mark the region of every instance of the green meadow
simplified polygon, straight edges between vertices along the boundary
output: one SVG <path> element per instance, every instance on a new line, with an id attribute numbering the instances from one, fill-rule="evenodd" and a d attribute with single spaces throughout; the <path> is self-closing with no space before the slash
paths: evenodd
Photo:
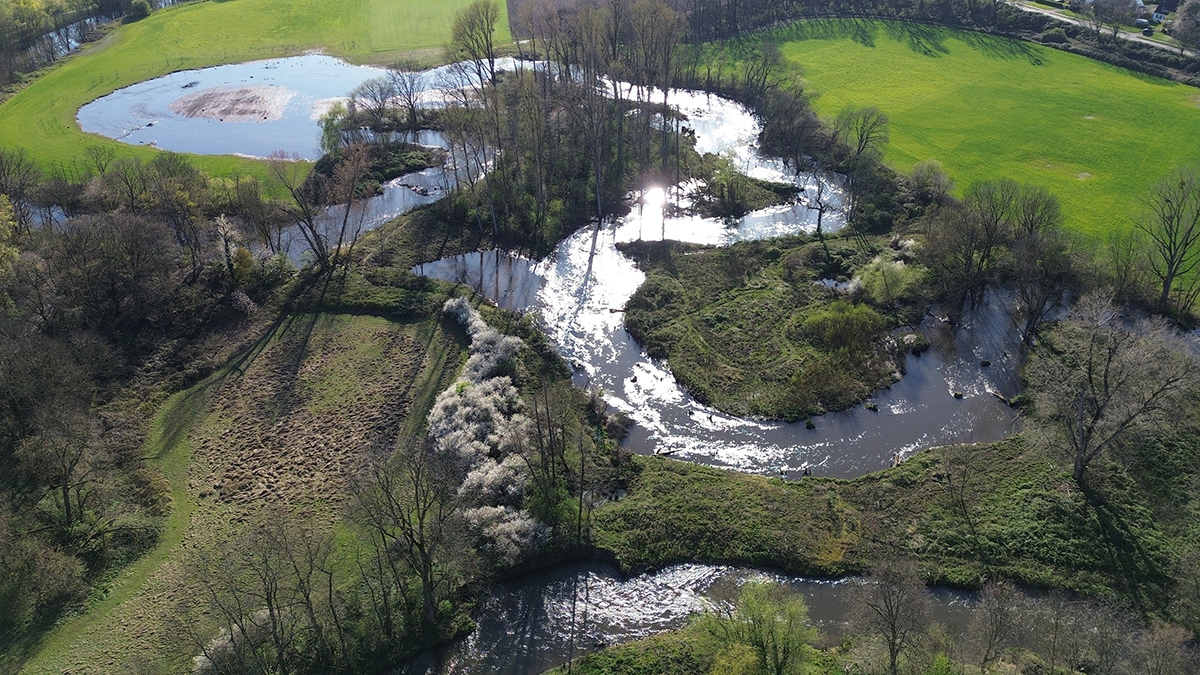
<path id="1" fill-rule="evenodd" d="M 0 149 L 25 148 L 40 165 L 47 167 L 81 158 L 84 147 L 93 144 L 116 148 L 122 155 L 148 157 L 156 150 L 135 147 L 81 132 L 74 118 L 80 106 L 125 86 L 176 71 L 244 61 L 287 56 L 317 50 L 360 63 L 387 64 L 403 56 L 430 63 L 441 60 L 441 46 L 449 40 L 452 19 L 470 0 L 229 0 L 189 3 L 157 12 L 142 21 L 120 27 L 103 40 L 55 66 L 0 106 Z M 204 157 L 195 158 L 202 168 L 217 175 L 256 170 L 261 163 L 235 157 Z M 497 43 L 509 42 L 507 16 L 502 12 L 497 25 Z"/>
<path id="2" fill-rule="evenodd" d="M 1004 177 L 1045 186 L 1060 197 L 1069 229 L 1091 236 L 1129 227 L 1148 188 L 1180 162 L 1200 162 L 1200 89 L 1124 70 L 1083 57 L 1029 43 L 923 25 L 847 20 L 805 21 L 777 33 L 785 57 L 800 66 L 819 113 L 831 117 L 847 105 L 876 106 L 889 115 L 891 136 L 885 160 L 898 171 L 909 171 L 917 161 L 938 159 L 960 188 L 974 181 Z"/>

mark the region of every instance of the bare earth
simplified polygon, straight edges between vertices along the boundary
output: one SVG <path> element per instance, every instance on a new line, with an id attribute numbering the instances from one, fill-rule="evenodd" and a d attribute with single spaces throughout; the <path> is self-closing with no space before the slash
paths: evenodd
<path id="1" fill-rule="evenodd" d="M 287 104 L 297 93 L 284 87 L 270 85 L 239 86 L 217 86 L 188 94 L 170 103 L 168 107 L 174 113 L 190 118 L 204 118 L 230 122 L 256 122 L 280 119 Z"/>

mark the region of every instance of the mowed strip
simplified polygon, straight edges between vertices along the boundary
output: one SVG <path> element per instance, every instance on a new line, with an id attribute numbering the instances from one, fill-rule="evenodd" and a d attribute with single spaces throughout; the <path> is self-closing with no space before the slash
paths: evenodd
<path id="1" fill-rule="evenodd" d="M 25 148 L 43 168 L 83 158 L 87 145 L 113 146 L 122 156 L 150 157 L 156 150 L 131 146 L 80 131 L 74 118 L 80 106 L 120 88 L 175 71 L 300 54 L 313 49 L 361 63 L 388 64 L 403 56 L 414 56 L 428 63 L 440 59 L 440 48 L 449 40 L 454 16 L 471 0 L 259 0 L 238 0 L 234 2 L 195 2 L 155 12 L 149 18 L 120 28 L 99 43 L 58 64 L 0 107 L 0 149 Z M 196 157 L 201 168 L 218 175 L 261 170 L 261 163 L 237 157 Z M 509 41 L 507 17 L 503 10 L 496 27 L 498 45 Z"/>
<path id="2" fill-rule="evenodd" d="M 974 181 L 1001 177 L 1045 186 L 1060 198 L 1069 229 L 1094 237 L 1129 228 L 1149 187 L 1180 162 L 1200 162 L 1200 89 L 1139 74 L 1034 44 L 937 27 L 843 20 L 804 22 L 779 33 L 784 56 L 801 67 L 819 113 L 830 117 L 847 105 L 880 107 L 891 119 L 891 138 L 885 160 L 898 171 L 909 171 L 917 161 L 938 159 L 961 188 Z"/>

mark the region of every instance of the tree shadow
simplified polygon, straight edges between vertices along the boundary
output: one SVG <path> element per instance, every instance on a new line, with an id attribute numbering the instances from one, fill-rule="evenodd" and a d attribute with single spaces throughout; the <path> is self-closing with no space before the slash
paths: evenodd
<path id="1" fill-rule="evenodd" d="M 837 18 L 815 18 L 793 23 L 775 33 L 784 41 L 833 40 L 849 39 L 856 43 L 869 48 L 876 47 L 875 34 L 880 26 L 878 21 L 856 18 L 847 19 Z"/>
<path id="2" fill-rule="evenodd" d="M 1108 567 L 1114 581 L 1141 611 L 1148 611 L 1165 606 L 1170 599 L 1164 591 L 1170 582 L 1163 550 L 1154 550 L 1146 544 L 1157 533 L 1152 522 L 1140 522 L 1130 505 L 1109 500 L 1096 489 L 1084 483 L 1080 488 L 1095 518 L 1107 557 Z"/>
<path id="3" fill-rule="evenodd" d="M 972 31 L 963 31 L 960 35 L 961 39 L 969 46 L 986 56 L 1007 60 L 1023 60 L 1034 66 L 1041 66 L 1046 64 L 1042 49 L 1028 42 Z"/>
<path id="4" fill-rule="evenodd" d="M 948 33 L 946 29 L 939 26 L 907 21 L 897 21 L 883 23 L 884 32 L 892 39 L 905 44 L 915 53 L 932 58 L 937 58 L 950 53 L 945 44 Z"/>

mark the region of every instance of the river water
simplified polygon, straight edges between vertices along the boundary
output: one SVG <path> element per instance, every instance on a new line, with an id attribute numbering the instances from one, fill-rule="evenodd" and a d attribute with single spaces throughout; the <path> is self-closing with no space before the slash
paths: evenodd
<path id="1" fill-rule="evenodd" d="M 396 675 L 416 675 L 486 673 L 497 675 L 532 675 L 563 664 L 568 660 L 607 645 L 627 642 L 684 626 L 690 615 L 720 605 L 732 605 L 742 584 L 751 580 L 770 580 L 786 585 L 805 599 L 812 622 L 821 632 L 824 644 L 838 644 L 848 621 L 846 594 L 862 581 L 854 578 L 838 580 L 805 580 L 763 571 L 711 565 L 679 565 L 625 580 L 612 567 L 597 562 L 561 565 L 547 572 L 500 586 L 484 600 L 477 614 L 477 631 L 450 648 L 424 654 L 392 673 Z M 930 619 L 947 627 L 952 634 L 961 636 L 971 617 L 976 598 L 970 593 L 946 589 L 930 590 Z"/>
<path id="2" fill-rule="evenodd" d="M 815 418 L 816 428 L 730 416 L 696 402 L 676 381 L 666 364 L 650 358 L 624 328 L 622 308 L 646 277 L 616 246 L 619 242 L 666 239 L 716 245 L 814 230 L 817 214 L 802 203 L 755 212 L 732 224 L 716 219 L 665 216 L 664 203 L 679 197 L 675 190 L 647 189 L 630 215 L 578 230 L 544 260 L 533 261 L 498 251 L 469 253 L 417 266 L 413 272 L 467 285 L 504 308 L 536 313 L 561 354 L 574 366 L 578 385 L 602 388 L 610 405 L 629 414 L 636 424 L 625 442 L 630 449 L 753 472 L 797 476 L 807 466 L 817 475 L 852 477 L 885 467 L 919 449 L 949 442 L 998 440 L 1011 431 L 1017 416 L 995 393 L 1009 398 L 1019 392 L 1020 334 L 1003 299 L 992 296 L 952 327 L 931 316 L 917 328 L 931 340 L 932 348 L 920 357 L 908 357 L 906 374 L 897 384 L 872 396 L 878 413 L 861 407 Z M 730 153 L 745 173 L 772 180 L 794 182 L 811 198 L 821 180 L 827 196 L 832 194 L 836 212 L 825 214 L 824 225 L 833 231 L 845 223 L 839 208 L 843 193 L 837 177 L 814 175 L 795 176 L 774 159 L 756 154 L 757 120 L 742 106 L 718 97 L 696 92 L 673 92 L 672 99 L 689 117 L 687 124 L 696 130 L 698 152 Z"/>
<path id="3" fill-rule="evenodd" d="M 621 309 L 645 277 L 615 244 L 643 239 L 671 239 L 719 246 L 815 229 L 816 213 L 804 205 L 820 186 L 835 208 L 823 218 L 830 231 L 842 226 L 843 189 L 837 175 L 794 176 L 779 161 L 756 153 L 758 122 L 743 106 L 703 92 L 671 91 L 669 100 L 689 117 L 685 124 L 696 131 L 697 151 L 727 154 L 743 172 L 758 178 L 797 184 L 804 196 L 796 204 L 753 213 L 734 223 L 705 218 L 667 216 L 668 204 L 687 201 L 681 189 L 648 185 L 629 216 L 582 228 L 540 262 L 495 251 L 474 253 L 421 265 L 414 272 L 466 284 L 505 308 L 537 313 L 548 335 L 574 368 L 578 385 L 602 388 L 611 405 L 628 413 L 637 422 L 625 444 L 635 450 L 754 472 L 796 475 L 807 465 L 819 474 L 851 478 L 886 466 L 896 457 L 948 441 L 986 441 L 1000 438 L 1013 429 L 1015 414 L 991 392 L 1010 396 L 1018 392 L 1019 338 L 1004 301 L 994 296 L 952 328 L 932 317 L 918 327 L 933 343 L 926 355 L 908 359 L 907 374 L 895 385 L 874 395 L 878 413 L 861 408 L 816 418 L 816 427 L 736 418 L 698 404 L 677 383 L 665 364 L 649 358 L 624 329 Z M 845 592 L 857 582 L 807 580 L 724 566 L 682 565 L 625 580 L 608 564 L 574 564 L 495 587 L 477 612 L 478 629 L 463 641 L 421 657 L 396 673 L 538 673 L 599 646 L 635 639 L 681 626 L 690 614 L 736 597 L 736 588 L 750 578 L 770 578 L 793 587 L 807 599 L 813 621 L 833 640 L 845 622 Z M 78 114 L 82 128 L 127 142 L 183 152 L 266 156 L 279 149 L 311 160 L 319 155 L 318 115 L 357 84 L 383 73 L 318 54 L 177 73 L 129 87 L 86 105 Z M 249 85 L 280 87 L 290 92 L 278 119 L 235 122 L 178 116 L 168 106 L 191 90 Z M 448 179 L 441 168 L 392 180 L 381 196 L 361 204 L 355 217 L 365 230 L 444 195 Z M 969 594 L 934 589 L 935 619 L 948 626 L 964 626 L 973 600 Z M 458 69 L 445 68 L 422 75 L 431 103 L 440 89 L 462 85 Z M 428 133 L 418 142 L 446 147 L 442 138 Z"/>
<path id="4" fill-rule="evenodd" d="M 932 343 L 922 357 L 909 357 L 905 376 L 893 386 L 872 396 L 879 412 L 859 408 L 818 418 L 815 427 L 736 418 L 696 403 L 676 381 L 666 365 L 648 357 L 624 329 L 621 309 L 645 277 L 615 244 L 643 239 L 671 239 L 719 246 L 815 229 L 816 212 L 799 205 L 754 213 L 734 224 L 711 219 L 666 216 L 664 204 L 683 197 L 674 191 L 649 188 L 629 216 L 580 229 L 544 260 L 533 261 L 500 251 L 477 252 L 420 265 L 413 272 L 467 285 L 504 308 L 537 313 L 544 329 L 574 368 L 577 385 L 602 388 L 610 404 L 628 413 L 637 422 L 625 444 L 635 450 L 760 473 L 798 474 L 806 465 L 823 475 L 852 477 L 883 468 L 918 449 L 954 441 L 987 441 L 1001 438 L 1012 430 L 1017 416 L 995 393 L 1009 398 L 1019 392 L 1020 336 L 1004 298 L 992 295 L 952 327 L 933 315 L 917 327 Z M 605 645 L 629 641 L 682 626 L 690 614 L 732 599 L 745 579 L 767 577 L 791 586 L 807 600 L 813 622 L 833 641 L 844 628 L 848 591 L 858 580 L 824 581 L 785 577 L 752 570 L 708 565 L 682 565 L 625 580 L 607 565 L 582 563 L 495 587 L 477 613 L 477 630 L 464 640 L 415 660 L 395 673 L 494 673 L 513 675 L 538 673 Z M 674 102 L 689 115 L 688 125 L 697 130 L 697 150 L 730 154 L 745 173 L 765 179 L 794 182 L 811 198 L 819 180 L 837 205 L 843 197 L 836 176 L 792 176 L 777 161 L 756 154 L 757 120 L 742 106 L 707 94 L 673 91 Z M 943 589 L 932 589 L 933 619 L 960 634 L 970 619 L 974 595 Z M 845 221 L 838 212 L 825 214 L 824 223 L 836 230 Z"/>

